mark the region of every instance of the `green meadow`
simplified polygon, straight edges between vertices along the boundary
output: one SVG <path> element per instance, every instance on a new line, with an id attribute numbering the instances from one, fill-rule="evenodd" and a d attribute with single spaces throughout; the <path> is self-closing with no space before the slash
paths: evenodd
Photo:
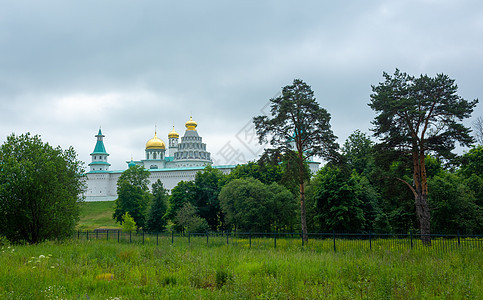
<path id="1" fill-rule="evenodd" d="M 80 220 L 77 227 L 80 230 L 93 230 L 99 228 L 120 228 L 119 224 L 116 224 L 112 217 L 114 211 L 115 205 L 115 201 L 102 201 L 100 202 L 85 202 L 82 204 L 82 208 L 80 216 Z"/>
<path id="2" fill-rule="evenodd" d="M 275 248 L 250 248 L 239 244 L 213 243 L 207 245 L 202 237 L 193 238 L 191 245 L 184 239 L 172 244 L 169 236 L 161 237 L 158 245 L 150 241 L 144 244 L 123 242 L 119 243 L 115 240 L 72 240 L 61 243 L 47 242 L 36 245 L 2 246 L 0 254 L 0 299 L 192 299 L 196 298 L 223 299 L 438 299 L 483 299 L 483 261 L 480 249 L 462 249 L 442 253 L 429 251 L 407 250 L 394 251 L 384 250 L 361 251 L 357 249 L 337 252 L 298 247 L 284 247 L 282 243 Z"/>
<path id="3" fill-rule="evenodd" d="M 340 243 L 335 253 L 332 239 L 312 240 L 302 247 L 299 239 L 247 238 L 230 237 L 227 244 L 226 236 L 210 237 L 208 241 L 204 235 L 188 236 L 153 235 L 132 234 L 132 241 L 127 233 L 120 234 L 120 243 L 116 232 L 97 236 L 93 231 L 88 238 L 85 231 L 97 228 L 118 228 L 112 219 L 113 202 L 91 202 L 84 205 L 79 226 L 84 232 L 80 236 L 63 242 L 47 242 L 35 245 L 0 245 L 0 299 L 483 299 L 483 262 L 481 250 L 476 247 L 455 247 L 448 251 L 438 251 L 425 247 L 408 248 L 405 239 L 397 242 L 405 243 L 403 248 L 389 240 L 374 240 L 370 249 L 367 241 Z"/>

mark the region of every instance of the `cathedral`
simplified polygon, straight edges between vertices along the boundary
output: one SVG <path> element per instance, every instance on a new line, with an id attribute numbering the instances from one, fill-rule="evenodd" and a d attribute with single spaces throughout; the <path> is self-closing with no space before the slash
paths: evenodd
<path id="1" fill-rule="evenodd" d="M 193 181 L 197 172 L 202 170 L 208 165 L 212 165 L 212 161 L 210 155 L 206 148 L 206 144 L 202 142 L 202 138 L 197 131 L 197 124 L 191 117 L 185 124 L 186 129 L 183 137 L 179 141 L 180 135 L 173 129 L 168 134 L 168 149 L 163 140 L 158 137 L 156 130 L 153 138 L 147 141 L 145 148 L 145 158 L 141 160 L 133 160 L 127 161 L 128 167 L 139 165 L 150 171 L 150 186 L 159 179 L 163 182 L 164 187 L 169 191 L 173 188 L 181 181 Z M 86 174 L 86 181 L 87 189 L 85 195 L 86 201 L 114 201 L 117 197 L 117 181 L 124 170 L 115 171 L 109 170 L 108 155 L 103 140 L 104 136 L 100 128 L 99 130 L 94 151 L 90 154 L 92 162 L 88 164 L 90 170 Z M 236 167 L 233 165 L 225 165 L 223 166 L 211 166 L 227 174 Z"/>

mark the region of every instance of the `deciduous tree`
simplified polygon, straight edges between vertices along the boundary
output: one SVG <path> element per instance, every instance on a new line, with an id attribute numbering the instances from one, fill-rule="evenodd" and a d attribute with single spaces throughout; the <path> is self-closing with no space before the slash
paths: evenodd
<path id="1" fill-rule="evenodd" d="M 148 186 L 149 182 L 148 178 L 150 173 L 141 166 L 132 166 L 122 173 L 117 182 L 117 191 L 118 197 L 115 202 L 115 209 L 113 217 L 117 222 L 122 223 L 122 217 L 127 211 L 134 220 L 138 228 L 144 228 L 145 226 L 147 208 L 149 204 L 151 195 Z"/>
<path id="2" fill-rule="evenodd" d="M 231 181 L 223 187 L 219 195 L 221 207 L 224 213 L 227 224 L 236 230 L 262 232 L 267 232 L 275 230 L 287 229 L 292 225 L 295 217 L 295 209 L 296 205 L 293 194 L 289 192 L 286 188 L 276 183 L 270 185 L 266 185 L 256 179 L 251 177 L 244 179 L 236 179 Z"/>
<path id="3" fill-rule="evenodd" d="M 54 148 L 47 143 L 43 143 L 38 135 L 32 136 L 28 133 L 18 136 L 12 133 L 0 148 L 0 235 L 4 235 L 12 242 L 21 242 L 36 243 L 49 239 L 60 239 L 68 237 L 73 232 L 79 217 L 82 194 L 85 188 L 82 178 L 83 171 L 81 162 L 77 160 L 77 156 L 73 148 L 63 150 L 59 147 Z"/>

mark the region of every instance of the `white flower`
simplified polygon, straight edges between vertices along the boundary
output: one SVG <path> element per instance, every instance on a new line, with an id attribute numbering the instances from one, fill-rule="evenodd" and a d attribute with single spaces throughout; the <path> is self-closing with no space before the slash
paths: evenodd
<path id="1" fill-rule="evenodd" d="M 39 259 L 44 258 L 46 257 L 44 255 L 40 255 L 39 258 Z"/>

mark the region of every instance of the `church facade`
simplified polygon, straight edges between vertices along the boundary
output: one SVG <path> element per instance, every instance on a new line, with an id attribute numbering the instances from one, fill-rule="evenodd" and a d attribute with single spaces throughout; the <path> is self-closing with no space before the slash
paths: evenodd
<path id="1" fill-rule="evenodd" d="M 156 130 L 153 138 L 147 141 L 145 148 L 145 159 L 134 161 L 136 160 L 127 161 L 128 167 L 139 165 L 150 171 L 149 182 L 150 180 L 150 186 L 159 179 L 163 182 L 164 187 L 169 191 L 173 188 L 181 181 L 193 181 L 197 172 L 202 170 L 207 166 L 212 165 L 211 154 L 206 149 L 206 144 L 202 142 L 202 138 L 196 130 L 197 124 L 190 116 L 190 120 L 185 124 L 186 128 L 184 136 L 180 137 L 173 127 L 172 131 L 168 133 L 168 150 L 163 140 L 158 137 Z M 86 174 L 86 181 L 87 189 L 85 195 L 86 201 L 112 201 L 117 199 L 117 181 L 124 170 L 115 171 L 109 170 L 110 165 L 108 162 L 109 155 L 106 150 L 103 139 L 105 137 L 99 128 L 96 144 L 94 150 L 91 154 L 91 163 L 89 163 L 89 170 Z M 223 166 L 211 166 L 227 174 L 237 166 L 234 165 L 225 165 Z"/>

